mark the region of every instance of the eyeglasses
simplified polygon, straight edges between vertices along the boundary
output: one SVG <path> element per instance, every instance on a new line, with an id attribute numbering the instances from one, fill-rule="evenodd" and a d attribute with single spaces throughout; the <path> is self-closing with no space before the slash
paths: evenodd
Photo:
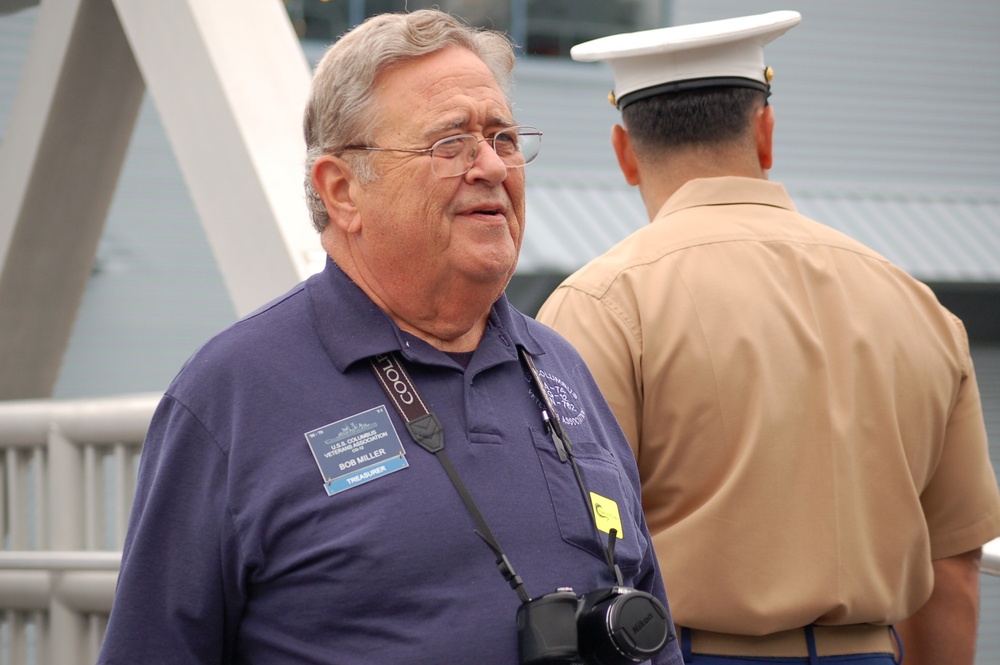
<path id="1" fill-rule="evenodd" d="M 471 169 L 478 155 L 480 142 L 487 141 L 508 169 L 521 168 L 535 159 L 539 152 L 542 133 L 536 128 L 528 126 L 513 126 L 498 132 L 491 137 L 480 138 L 471 134 L 462 134 L 441 139 L 427 149 L 399 149 L 358 145 L 346 146 L 342 151 L 355 150 L 401 152 L 430 155 L 432 172 L 437 176 L 443 178 L 462 176 Z"/>

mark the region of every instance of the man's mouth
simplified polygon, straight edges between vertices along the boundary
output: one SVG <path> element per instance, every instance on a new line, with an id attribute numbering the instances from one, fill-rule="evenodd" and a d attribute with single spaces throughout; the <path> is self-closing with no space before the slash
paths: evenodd
<path id="1" fill-rule="evenodd" d="M 481 207 L 477 207 L 465 210 L 462 214 L 466 216 L 504 216 L 504 208 L 501 206 L 485 205 Z"/>

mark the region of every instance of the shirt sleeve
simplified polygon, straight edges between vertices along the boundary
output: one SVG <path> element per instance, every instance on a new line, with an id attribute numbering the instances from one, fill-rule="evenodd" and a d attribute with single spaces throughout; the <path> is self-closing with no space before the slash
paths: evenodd
<path id="1" fill-rule="evenodd" d="M 98 665 L 142 663 L 148 665 L 185 663 L 191 665 L 217 665 L 231 662 L 231 652 L 243 598 L 239 572 L 242 560 L 231 516 L 226 504 L 228 458 L 197 419 L 182 405 L 167 395 L 155 412 L 142 452 L 136 490 L 114 602 Z"/>
<path id="2" fill-rule="evenodd" d="M 565 285 L 555 290 L 539 311 L 535 319 L 560 333 L 583 357 L 617 419 L 637 460 L 639 456 L 638 444 L 641 434 L 642 411 L 641 382 L 641 348 L 636 331 L 623 313 L 612 311 L 605 302 L 582 290 Z"/>
<path id="3" fill-rule="evenodd" d="M 955 404 L 949 416 L 941 454 L 931 479 L 921 494 L 921 501 L 927 521 L 933 560 L 945 558 L 973 550 L 1000 534 L 1000 494 L 989 456 L 988 443 L 980 394 L 964 328 L 956 318 L 954 321 L 965 350 L 967 369 L 960 385 Z"/>

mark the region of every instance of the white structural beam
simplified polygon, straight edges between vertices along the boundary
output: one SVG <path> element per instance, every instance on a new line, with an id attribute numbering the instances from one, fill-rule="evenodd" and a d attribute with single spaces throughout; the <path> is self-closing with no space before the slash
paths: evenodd
<path id="1" fill-rule="evenodd" d="M 281 0 L 113 0 L 148 89 L 157 108 L 237 313 L 244 315 L 292 286 L 311 272 L 309 261 L 320 245 L 309 220 L 303 189 L 304 138 L 300 127 L 310 80 L 310 69 Z"/>
<path id="2" fill-rule="evenodd" d="M 36 27 L 0 150 L 0 399 L 44 397 L 51 395 L 82 296 L 142 99 L 143 83 L 110 0 L 46 0 L 38 13 Z"/>
<path id="3" fill-rule="evenodd" d="M 281 0 L 44 0 L 0 153 L 0 400 L 51 396 L 88 277 L 144 91 L 148 89 L 156 105 L 236 311 L 242 316 L 312 273 L 322 252 L 308 218 L 302 186 L 304 154 L 301 123 L 310 77 L 309 67 Z M 0 13 L 34 4 L 24 0 L 0 0 Z"/>

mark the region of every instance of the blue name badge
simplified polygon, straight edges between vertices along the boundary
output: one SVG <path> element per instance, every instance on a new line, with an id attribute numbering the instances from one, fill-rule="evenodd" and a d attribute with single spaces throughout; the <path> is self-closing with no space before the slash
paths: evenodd
<path id="1" fill-rule="evenodd" d="M 305 433 L 306 440 L 320 469 L 328 496 L 335 494 L 407 467 L 404 449 L 387 411 L 383 405 Z"/>

